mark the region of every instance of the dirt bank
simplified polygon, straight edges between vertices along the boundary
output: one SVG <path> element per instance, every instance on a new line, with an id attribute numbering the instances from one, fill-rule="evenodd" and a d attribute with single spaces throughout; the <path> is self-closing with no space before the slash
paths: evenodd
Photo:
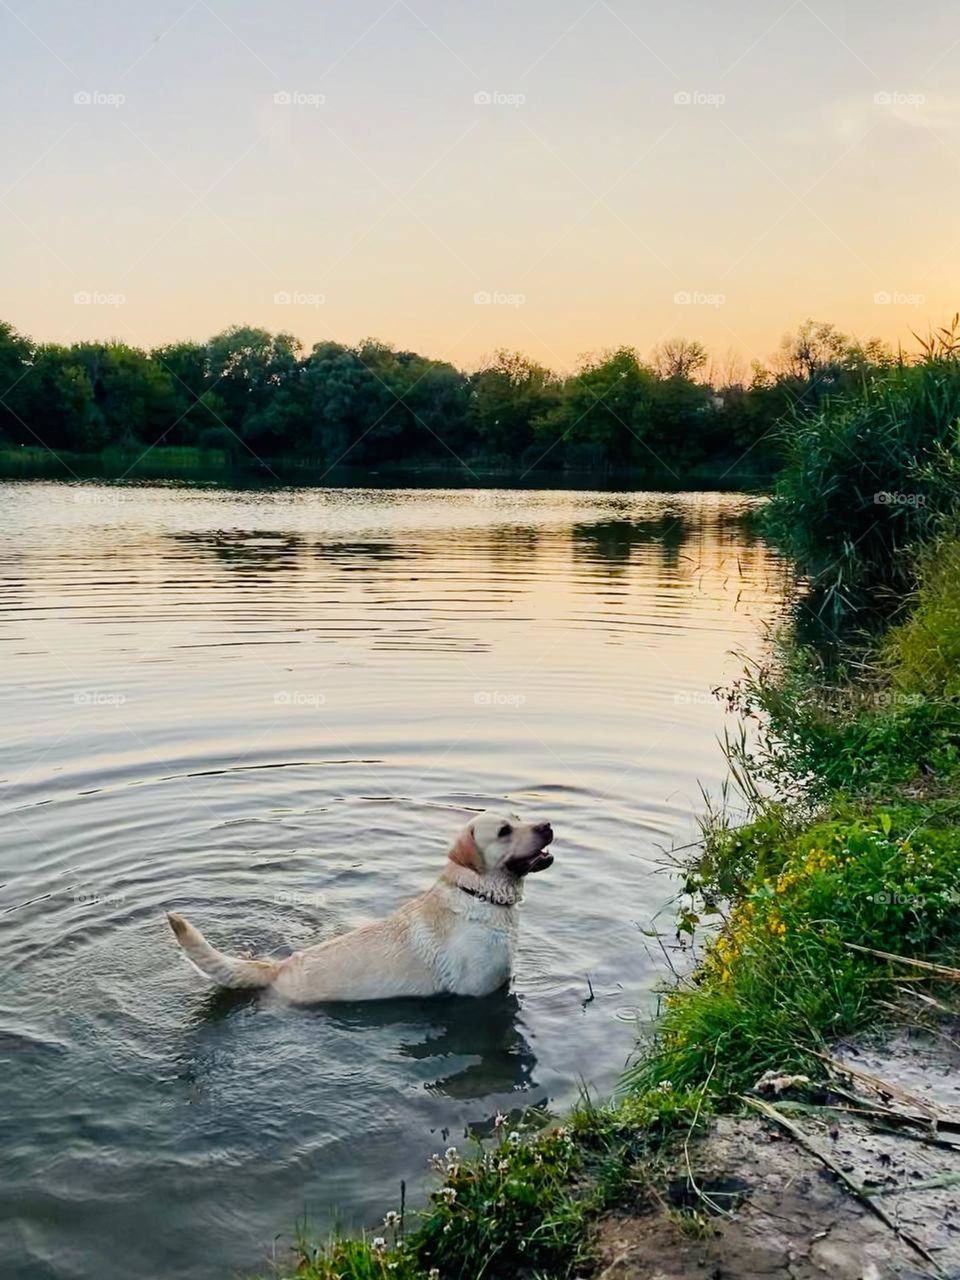
<path id="1" fill-rule="evenodd" d="M 902 1034 L 883 1048 L 844 1046 L 836 1054 L 855 1071 L 833 1094 L 794 1088 L 764 1099 L 782 1119 L 767 1115 L 718 1119 L 708 1133 L 689 1147 L 689 1167 L 677 1169 L 665 1193 L 642 1187 L 634 1204 L 602 1217 L 597 1229 L 598 1280 L 760 1280 L 770 1276 L 798 1280 L 915 1280 L 919 1277 L 960 1277 L 960 1054 L 956 1035 Z M 893 1088 L 892 1094 L 868 1083 L 867 1077 L 880 1077 Z M 849 1178 L 860 1194 L 844 1183 Z"/>

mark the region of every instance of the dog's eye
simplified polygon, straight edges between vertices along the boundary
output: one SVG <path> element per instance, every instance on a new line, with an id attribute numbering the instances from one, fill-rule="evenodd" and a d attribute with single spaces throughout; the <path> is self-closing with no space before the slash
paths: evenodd
<path id="1" fill-rule="evenodd" d="M 512 833 L 512 827 L 508 824 L 504 824 L 498 832 L 498 838 L 504 838 L 508 836 Z"/>

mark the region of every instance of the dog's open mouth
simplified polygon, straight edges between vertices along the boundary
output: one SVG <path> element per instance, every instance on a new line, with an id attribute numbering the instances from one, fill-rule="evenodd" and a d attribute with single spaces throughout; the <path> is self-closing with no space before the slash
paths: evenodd
<path id="1" fill-rule="evenodd" d="M 544 870 L 551 866 L 555 859 L 546 842 L 541 847 L 524 856 L 512 858 L 509 864 L 510 869 L 517 875 L 524 876 Z"/>
<path id="2" fill-rule="evenodd" d="M 554 863 L 554 857 L 548 848 L 544 848 L 534 855 L 527 862 L 522 874 L 531 874 L 548 868 Z"/>
<path id="3" fill-rule="evenodd" d="M 552 826 L 548 823 L 543 823 L 534 829 L 534 835 L 539 848 L 533 848 L 530 852 L 512 855 L 504 864 L 506 869 L 520 877 L 550 868 L 555 858 L 548 847 L 554 838 Z"/>

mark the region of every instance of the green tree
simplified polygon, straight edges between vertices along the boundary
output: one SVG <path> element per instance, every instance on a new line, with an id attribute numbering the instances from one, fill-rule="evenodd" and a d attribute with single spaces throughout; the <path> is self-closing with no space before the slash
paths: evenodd
<path id="1" fill-rule="evenodd" d="M 656 458 L 644 441 L 651 431 L 653 398 L 657 375 L 642 362 L 634 348 L 622 347 L 585 361 L 578 372 L 565 382 L 560 403 L 538 423 L 539 435 L 548 448 L 563 441 L 567 463 L 618 467 L 640 463 L 647 465 Z"/>
<path id="2" fill-rule="evenodd" d="M 275 444 L 276 421 L 265 415 L 270 401 L 277 392 L 299 377 L 301 344 L 290 334 L 272 335 L 266 330 L 248 326 L 234 326 L 212 338 L 206 346 L 208 389 L 215 390 L 223 406 L 225 422 L 255 451 Z"/>
<path id="3" fill-rule="evenodd" d="M 0 438 L 25 443 L 24 434 L 30 439 L 30 434 L 16 413 L 17 392 L 23 377 L 28 376 L 33 352 L 29 341 L 17 333 L 13 326 L 6 322 L 0 322 Z"/>
<path id="4" fill-rule="evenodd" d="M 56 345 L 44 345 L 36 349 L 32 357 L 30 371 L 11 393 L 11 400 L 22 428 L 19 442 L 35 444 L 39 442 L 56 451 L 97 451 L 110 442 L 109 432 L 95 401 L 93 388 L 86 369 L 74 359 L 72 349 Z"/>
<path id="5" fill-rule="evenodd" d="M 549 415 L 559 404 L 561 383 L 548 369 L 520 354 L 501 349 L 470 379 L 469 425 L 479 448 L 485 452 L 510 458 L 521 457 L 527 452 L 534 438 L 536 423 Z"/>
<path id="6" fill-rule="evenodd" d="M 161 365 L 151 361 L 143 351 L 118 342 L 102 344 L 84 342 L 73 346 L 70 351 L 70 364 L 83 371 L 89 382 L 92 398 L 106 442 L 133 445 L 143 442 L 153 444 L 162 440 L 176 419 L 177 399 L 170 373 Z"/>

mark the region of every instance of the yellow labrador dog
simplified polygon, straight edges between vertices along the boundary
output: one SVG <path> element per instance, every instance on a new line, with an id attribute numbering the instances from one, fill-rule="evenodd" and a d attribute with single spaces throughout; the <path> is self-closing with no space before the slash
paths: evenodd
<path id="1" fill-rule="evenodd" d="M 167 917 L 186 956 L 205 977 L 221 986 L 233 988 L 270 988 L 294 1003 L 364 1000 L 448 994 L 483 996 L 502 986 L 510 975 L 518 928 L 517 905 L 522 899 L 524 876 L 550 867 L 554 858 L 547 848 L 554 836 L 549 822 L 525 823 L 514 815 L 487 813 L 473 820 L 455 840 L 441 876 L 433 886 L 386 918 L 277 960 L 246 959 L 224 955 L 209 944 L 195 927 L 174 912 Z"/>

